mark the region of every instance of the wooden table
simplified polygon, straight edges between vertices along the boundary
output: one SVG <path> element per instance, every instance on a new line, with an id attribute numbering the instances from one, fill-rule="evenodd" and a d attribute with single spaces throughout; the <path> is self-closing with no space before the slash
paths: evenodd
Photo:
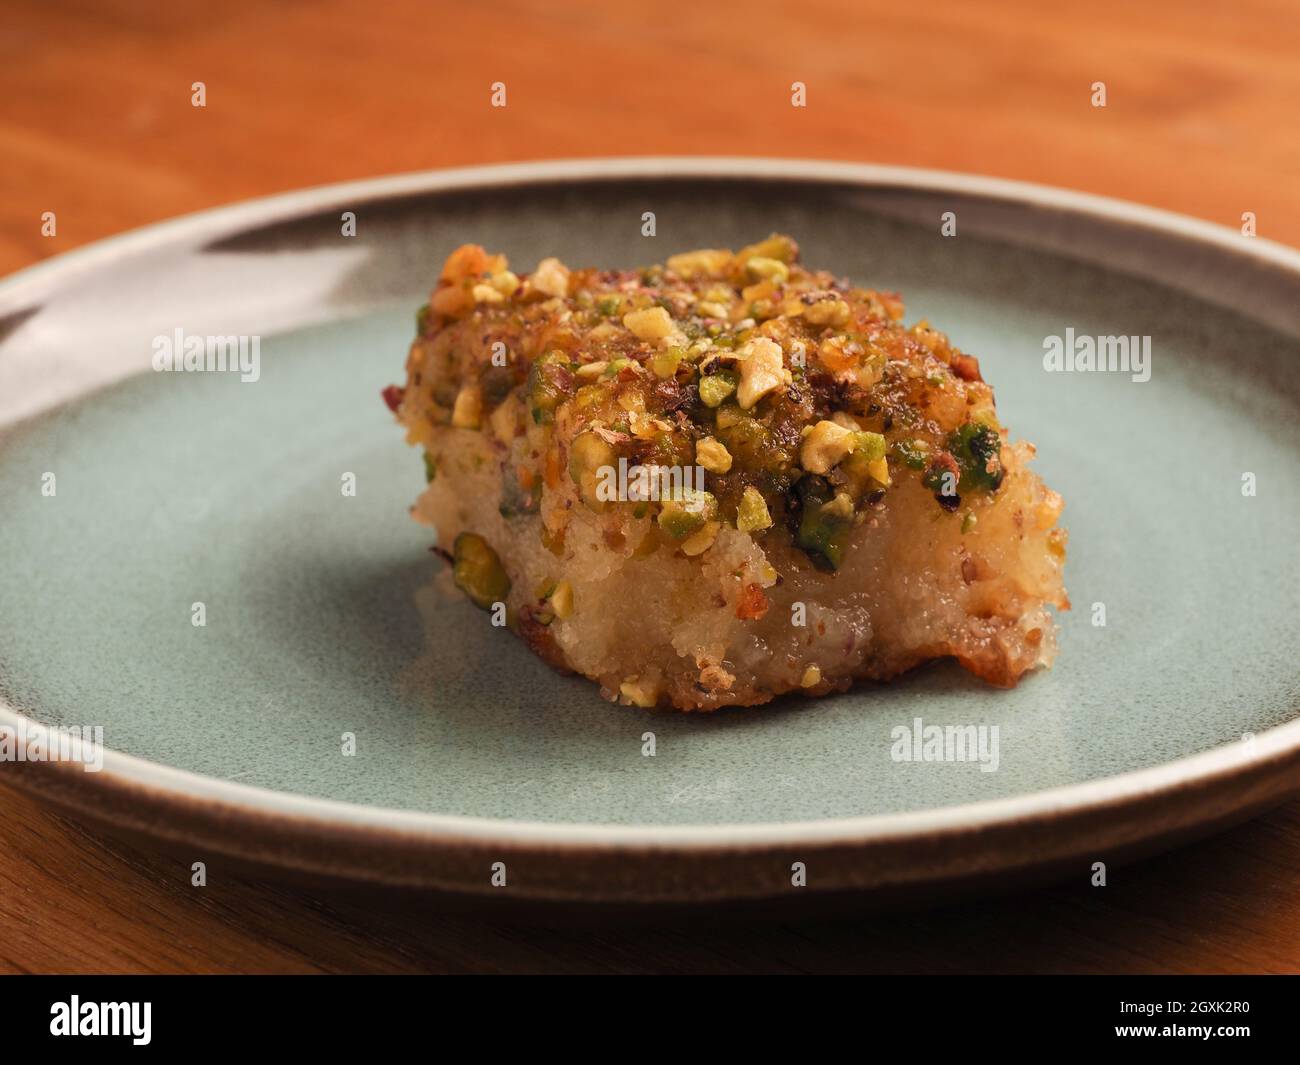
<path id="1" fill-rule="evenodd" d="M 169 215 L 301 186 L 438 166 L 553 157 L 629 154 L 752 154 L 864 160 L 974 171 L 1078 188 L 1166 207 L 1233 226 L 1252 210 L 1261 236 L 1300 245 L 1300 63 L 1300 10 L 1286 0 L 1201 4 L 1104 0 L 1045 14 L 1039 1 L 920 3 L 682 5 L 679 17 L 663 6 L 504 0 L 493 5 L 274 3 L 257 0 L 191 5 L 159 1 L 7 0 L 0 37 L 0 273 Z M 425 906 L 393 908 L 225 876 L 196 893 L 184 863 L 97 840 L 10 791 L 0 791 L 0 970 L 33 971 L 1117 971 L 1300 971 L 1300 802 L 1188 850 L 1115 871 L 1104 890 L 1079 883 L 1018 897 L 902 916 L 845 918 L 820 923 L 622 924 L 574 928 L 456 916 Z M 507 84 L 507 107 L 489 107 L 492 82 Z M 790 106 L 793 81 L 807 84 L 807 108 Z M 1091 106 L 1092 84 L 1106 83 L 1107 107 Z M 42 236 L 41 215 L 56 212 L 57 236 Z M 206 107 L 191 106 L 193 82 L 206 83 Z"/>

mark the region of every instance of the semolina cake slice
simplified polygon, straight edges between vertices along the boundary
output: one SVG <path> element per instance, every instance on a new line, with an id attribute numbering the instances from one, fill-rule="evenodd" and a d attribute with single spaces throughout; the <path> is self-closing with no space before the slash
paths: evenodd
<path id="1" fill-rule="evenodd" d="M 1051 608 L 1068 609 L 1062 576 L 1067 533 L 1056 525 L 1063 501 L 1029 469 L 1033 445 L 1009 440 L 977 362 L 925 322 L 904 326 L 901 298 L 803 267 L 794 240 L 775 235 L 741 250 L 706 249 L 671 256 L 663 266 L 622 270 L 572 269 L 548 257 L 528 276 L 512 273 L 505 258 L 470 244 L 453 251 L 419 320 L 402 385 L 384 392 L 410 442 L 424 449 L 428 485 L 413 507 L 414 517 L 434 527 L 457 586 L 554 666 L 592 678 L 610 700 L 691 710 L 759 704 L 791 690 L 821 696 L 863 680 L 884 680 L 927 660 L 948 656 L 993 685 L 1009 686 L 1056 654 Z"/>

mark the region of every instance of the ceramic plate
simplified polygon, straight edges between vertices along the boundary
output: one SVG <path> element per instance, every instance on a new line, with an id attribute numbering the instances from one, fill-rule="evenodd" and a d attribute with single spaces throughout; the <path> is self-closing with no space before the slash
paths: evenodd
<path id="1" fill-rule="evenodd" d="M 61 256 L 0 284 L 0 724 L 103 728 L 102 770 L 63 761 L 2 762 L 3 779 L 119 829 L 296 872 L 502 898 L 644 903 L 917 893 L 1045 872 L 1086 879 L 1093 865 L 1174 843 L 1274 805 L 1300 787 L 1299 615 L 1300 255 L 1257 237 L 1135 206 L 1010 182 L 893 168 L 754 160 L 627 159 L 445 171 L 310 190 L 192 216 Z M 604 703 L 588 681 L 558 676 L 469 604 L 440 595 L 429 534 L 406 516 L 424 473 L 378 395 L 400 376 L 416 309 L 449 249 L 468 240 L 505 252 L 524 269 L 551 253 L 571 264 L 640 265 L 695 246 L 738 246 L 776 230 L 797 236 L 806 261 L 906 296 L 909 320 L 928 317 L 979 358 L 1013 433 L 1038 444 L 1037 470 L 1066 498 L 1072 612 L 1062 615 L 1058 664 L 1003 692 L 942 664 L 840 696 L 706 715 L 654 713 Z M 259 336 L 260 375 L 153 372 L 156 337 Z M 1150 375 L 1045 370 L 1047 337 L 1150 337 Z M 997 729 L 996 761 L 900 761 L 899 735 L 931 725 Z M 655 212 L 656 236 L 642 236 L 643 212 Z"/>

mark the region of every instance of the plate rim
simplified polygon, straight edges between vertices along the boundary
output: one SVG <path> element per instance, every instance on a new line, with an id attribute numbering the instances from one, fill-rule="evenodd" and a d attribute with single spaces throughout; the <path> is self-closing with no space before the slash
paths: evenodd
<path id="1" fill-rule="evenodd" d="M 103 769 L 92 775 L 69 763 L 36 762 L 52 791 L 83 795 L 112 789 L 74 784 L 65 774 L 101 779 L 120 791 L 143 791 L 153 802 L 182 808 L 199 800 L 245 818 L 274 819 L 288 827 L 413 841 L 577 848 L 585 852 L 670 849 L 702 852 L 809 845 L 826 846 L 925 840 L 940 831 L 975 831 L 1044 822 L 1165 797 L 1189 787 L 1212 786 L 1300 765 L 1300 722 L 1300 717 L 1255 734 L 1253 744 L 1237 742 L 1121 774 L 995 799 L 909 811 L 812 820 L 675 825 L 537 821 L 434 813 L 367 805 L 242 784 L 173 767 L 105 747 Z M 1247 241 L 1230 227 L 1157 208 L 1075 190 L 961 172 L 880 164 L 738 156 L 652 156 L 523 162 L 429 170 L 315 186 L 203 210 L 108 237 L 25 268 L 0 280 L 0 306 L 21 305 L 43 288 L 54 287 L 116 259 L 180 241 L 204 241 L 250 226 L 317 212 L 354 200 L 379 200 L 417 194 L 564 182 L 710 178 L 887 187 L 922 192 L 943 192 L 1052 209 L 1156 231 L 1276 266 L 1300 283 L 1300 251 L 1258 236 Z M 0 726 L 45 728 L 0 697 Z M 1289 790 L 1300 789 L 1300 775 Z"/>
<path id="2" fill-rule="evenodd" d="M 104 748 L 102 769 L 91 774 L 72 761 L 23 763 L 42 772 L 109 781 L 117 788 L 145 788 L 155 799 L 185 802 L 200 800 L 261 817 L 270 814 L 298 824 L 389 832 L 403 837 L 483 843 L 574 845 L 583 847 L 705 849 L 760 845 L 777 847 L 806 843 L 834 845 L 928 837 L 938 830 L 979 830 L 1104 809 L 1134 801 L 1162 797 L 1189 786 L 1211 785 L 1292 762 L 1300 768 L 1300 723 L 1299 719 L 1254 734 L 1252 743 L 1237 742 L 1126 773 L 1000 798 L 907 811 L 799 821 L 645 825 L 538 821 L 422 812 L 318 797 L 229 781 Z M 0 726 L 47 730 L 0 698 Z M 58 790 L 77 791 L 66 778 Z"/>
<path id="3" fill-rule="evenodd" d="M 764 181 L 782 180 L 815 184 L 848 184 L 871 188 L 895 187 L 922 192 L 947 192 L 1092 215 L 1185 238 L 1300 273 L 1300 250 L 1258 235 L 1244 242 L 1239 231 L 1220 224 L 1160 208 L 1078 190 L 980 174 L 900 165 L 754 156 L 633 156 L 579 158 L 430 169 L 312 186 L 204 209 L 128 230 L 58 254 L 0 278 L 0 304 L 26 290 L 183 237 L 207 240 L 240 228 L 314 213 L 356 198 L 385 199 L 417 194 L 525 184 L 559 184 L 570 180 L 602 181 L 707 178 Z"/>

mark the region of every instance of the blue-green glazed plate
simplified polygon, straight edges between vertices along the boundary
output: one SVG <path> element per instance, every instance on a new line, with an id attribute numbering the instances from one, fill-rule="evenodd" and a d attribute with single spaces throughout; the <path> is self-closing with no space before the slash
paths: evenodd
<path id="1" fill-rule="evenodd" d="M 1262 238 L 1132 205 L 992 179 L 882 167 L 737 159 L 623 159 L 443 171 L 311 190 L 196 215 L 63 255 L 0 283 L 0 725 L 103 728 L 102 769 L 67 761 L 0 761 L 0 778 L 119 830 L 303 874 L 509 899 L 641 903 L 920 895 L 1051 873 L 1087 883 L 1096 867 L 1191 838 L 1274 805 L 1300 788 L 1299 529 L 1300 511 L 1300 255 Z M 1013 435 L 1036 443 L 1040 475 L 1066 498 L 1072 612 L 1061 615 L 1059 660 L 1010 691 L 992 689 L 947 663 L 834 697 L 701 716 L 611 706 L 583 679 L 558 676 L 470 604 L 440 592 L 430 534 L 406 514 L 425 476 L 379 397 L 401 374 L 414 316 L 449 249 L 468 241 L 506 252 L 524 270 L 548 254 L 574 265 L 642 265 L 694 246 L 740 246 L 776 229 L 798 237 L 805 261 L 905 295 L 909 320 L 928 318 L 979 359 Z M 154 356 L 176 334 L 260 337 L 257 381 L 229 372 L 155 372 Z M 1131 373 L 1046 370 L 1045 343 L 1070 335 L 1150 337 L 1149 381 Z M 912 759 L 934 725 L 986 738 L 985 758 Z"/>

